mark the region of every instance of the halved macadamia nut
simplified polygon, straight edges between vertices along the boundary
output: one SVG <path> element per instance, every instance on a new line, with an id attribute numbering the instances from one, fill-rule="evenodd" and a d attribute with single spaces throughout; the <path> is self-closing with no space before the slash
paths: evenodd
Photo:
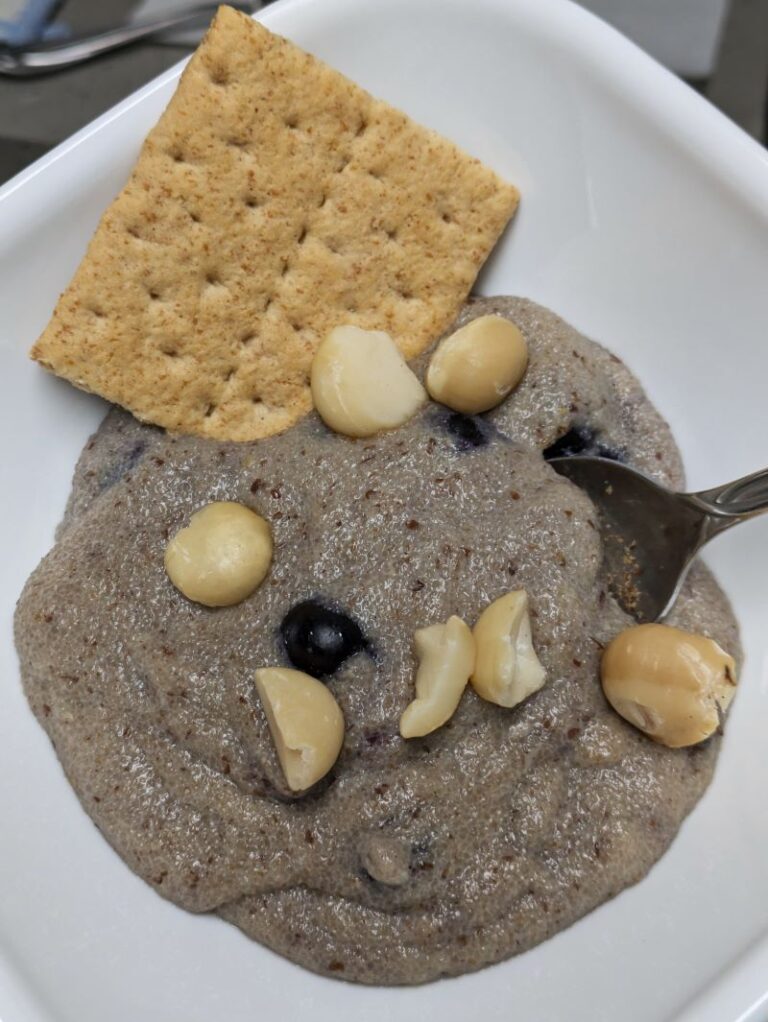
<path id="1" fill-rule="evenodd" d="M 337 759 L 344 740 L 344 719 L 341 709 L 329 689 L 321 682 L 302 672 L 288 668 L 261 668 L 255 672 L 256 687 L 264 709 L 280 763 L 288 785 L 295 792 L 305 791 L 327 774 Z"/>
<path id="2" fill-rule="evenodd" d="M 456 710 L 473 668 L 475 659 L 475 646 L 471 630 L 459 617 L 453 616 L 444 624 L 436 624 L 415 632 L 414 641 L 417 655 L 420 661 L 416 679 L 416 697 L 403 712 L 400 721 L 400 734 L 404 738 L 420 737 L 430 733 L 445 724 Z"/>
<path id="3" fill-rule="evenodd" d="M 165 568 L 172 583 L 189 599 L 210 607 L 223 607 L 241 602 L 259 586 L 268 572 L 272 559 L 273 543 L 269 524 L 252 510 L 237 502 L 212 502 L 193 514 L 187 527 L 180 530 L 169 542 L 165 551 Z"/>
<path id="4" fill-rule="evenodd" d="M 710 737 L 718 727 L 722 716 L 733 698 L 736 687 L 735 661 L 713 639 L 661 624 L 644 624 L 625 629 L 609 644 L 602 656 L 601 675 L 604 693 L 616 712 L 655 741 L 672 748 L 694 745 Z"/>
<path id="5" fill-rule="evenodd" d="M 482 613 L 473 630 L 476 647 L 476 664 L 471 679 L 472 687 L 481 698 L 510 709 L 544 686 L 546 675 L 533 647 L 527 594 L 524 589 L 508 593 L 490 604 Z"/>
<path id="6" fill-rule="evenodd" d="M 398 427 L 410 419 L 427 400 L 426 392 L 403 358 L 390 336 L 386 332 L 364 330 L 354 326 L 340 326 L 331 331 L 316 351 L 311 370 L 311 390 L 315 408 L 327 426 L 336 432 L 351 437 L 366 437 Z"/>
<path id="7" fill-rule="evenodd" d="M 528 364 L 528 351 L 525 339 L 517 326 L 505 318 L 497 315 L 486 315 L 474 319 L 442 341 L 432 356 L 426 375 L 427 390 L 432 398 L 456 411 L 467 414 L 476 414 L 495 408 L 521 381 Z"/>

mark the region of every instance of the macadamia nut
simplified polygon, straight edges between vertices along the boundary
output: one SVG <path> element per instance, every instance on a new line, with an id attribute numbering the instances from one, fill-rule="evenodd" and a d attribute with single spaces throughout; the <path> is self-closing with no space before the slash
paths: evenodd
<path id="1" fill-rule="evenodd" d="M 403 712 L 400 721 L 400 733 L 403 738 L 421 737 L 441 727 L 455 712 L 474 666 L 475 646 L 471 631 L 459 617 L 453 616 L 444 624 L 438 624 L 416 631 L 413 638 L 420 663 L 416 679 L 416 697 Z"/>
<path id="2" fill-rule="evenodd" d="M 662 624 L 643 624 L 626 629 L 611 642 L 603 653 L 601 667 L 602 684 L 606 697 L 618 714 L 657 742 L 673 748 L 696 744 L 708 738 L 716 729 L 735 692 L 736 680 L 734 660 L 712 639 Z"/>
<path id="3" fill-rule="evenodd" d="M 340 326 L 331 331 L 316 351 L 311 370 L 311 388 L 314 406 L 325 423 L 334 431 L 350 437 L 365 437 L 398 427 L 410 419 L 427 399 L 426 392 L 387 333 L 379 331 L 367 331 L 354 326 Z"/>
<path id="4" fill-rule="evenodd" d="M 527 344 L 519 328 L 507 319 L 497 315 L 486 315 L 474 319 L 442 341 L 432 356 L 426 375 L 427 390 L 432 398 L 456 411 L 468 414 L 480 413 L 494 408 L 519 384 L 527 368 L 528 358 Z"/>
<path id="5" fill-rule="evenodd" d="M 321 682 L 302 672 L 286 668 L 262 668 L 255 672 L 256 687 L 263 706 L 282 769 L 289 787 L 295 792 L 305 791 L 323 777 L 331 768 L 338 757 L 344 738 L 344 719 L 341 709 L 329 689 Z"/>
<path id="6" fill-rule="evenodd" d="M 473 630 L 476 647 L 476 665 L 470 681 L 476 693 L 484 699 L 507 708 L 517 705 L 544 685 L 547 676 L 533 648 L 527 594 L 523 589 L 509 593 L 490 604 L 482 613 Z"/>
<path id="7" fill-rule="evenodd" d="M 241 602 L 261 584 L 270 567 L 273 549 L 270 526 L 263 518 L 243 505 L 233 502 L 215 502 L 207 505 L 192 515 L 188 526 L 180 530 L 168 543 L 165 553 L 165 567 L 171 582 L 189 599 L 210 607 L 228 606 Z"/>

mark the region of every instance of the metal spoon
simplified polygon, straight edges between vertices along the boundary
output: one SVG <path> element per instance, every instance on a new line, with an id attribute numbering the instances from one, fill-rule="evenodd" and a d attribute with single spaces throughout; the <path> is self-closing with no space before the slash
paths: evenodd
<path id="1" fill-rule="evenodd" d="M 203 19 L 210 19 L 215 13 L 219 4 L 207 4 L 183 11 L 148 22 L 128 24 L 86 36 L 77 37 L 61 42 L 41 42 L 17 48 L 0 45 L 0 76 L 25 77 L 44 74 L 88 60 L 98 55 L 170 29 L 191 26 Z M 259 2 L 247 3 L 233 2 L 231 6 L 249 15 L 262 6 Z"/>
<path id="2" fill-rule="evenodd" d="M 640 621 L 654 621 L 663 618 L 671 609 L 694 557 L 704 544 L 726 529 L 768 510 L 768 469 L 718 487 L 697 493 L 677 493 L 664 488 L 636 470 L 619 462 L 600 457 L 572 456 L 551 459 L 551 466 L 586 492 L 595 505 L 600 517 L 604 551 L 603 572 L 611 591 L 626 611 Z"/>

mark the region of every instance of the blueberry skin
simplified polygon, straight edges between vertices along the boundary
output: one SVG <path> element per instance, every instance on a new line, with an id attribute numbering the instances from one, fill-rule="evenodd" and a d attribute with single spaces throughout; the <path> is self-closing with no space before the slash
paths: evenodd
<path id="1" fill-rule="evenodd" d="M 488 426 L 481 418 L 457 412 L 453 412 L 447 416 L 446 427 L 454 439 L 456 446 L 459 450 L 465 451 L 482 447 L 488 443 L 490 438 L 490 431 Z"/>
<path id="2" fill-rule="evenodd" d="M 133 470 L 142 458 L 147 448 L 147 443 L 142 439 L 133 444 L 131 448 L 123 454 L 121 460 L 116 464 L 109 467 L 99 482 L 100 492 L 109 489 L 122 479 L 127 473 Z"/>
<path id="3" fill-rule="evenodd" d="M 294 605 L 285 616 L 280 626 L 280 632 L 288 658 L 295 667 L 317 678 L 327 677 L 335 672 L 347 658 L 366 649 L 368 643 L 358 623 L 342 612 L 334 610 L 313 598 Z"/>
<path id="4" fill-rule="evenodd" d="M 601 457 L 617 461 L 625 461 L 623 453 L 601 442 L 595 430 L 585 425 L 577 425 L 572 427 L 551 445 L 543 451 L 544 460 L 550 460 L 554 458 L 584 455 Z"/>

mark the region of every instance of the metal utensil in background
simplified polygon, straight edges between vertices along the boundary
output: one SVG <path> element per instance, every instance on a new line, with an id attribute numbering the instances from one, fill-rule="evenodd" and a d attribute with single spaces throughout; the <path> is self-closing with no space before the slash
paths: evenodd
<path id="1" fill-rule="evenodd" d="M 101 54 L 175 28 L 190 27 L 203 20 L 212 18 L 219 4 L 206 4 L 150 21 L 127 24 L 85 36 L 72 38 L 63 42 L 41 42 L 19 47 L 0 46 L 0 75 L 23 77 L 46 74 L 93 58 Z M 250 15 L 262 7 L 260 2 L 240 3 L 235 2 L 230 5 Z"/>
<path id="2" fill-rule="evenodd" d="M 587 493 L 599 513 L 604 552 L 602 572 L 612 593 L 627 612 L 640 621 L 655 621 L 667 615 L 675 602 L 687 572 L 698 551 L 713 537 L 731 527 L 768 510 L 768 469 L 712 489 L 695 493 L 677 493 L 666 489 L 633 468 L 616 461 L 598 457 L 572 456 L 552 459 L 548 464 Z"/>

